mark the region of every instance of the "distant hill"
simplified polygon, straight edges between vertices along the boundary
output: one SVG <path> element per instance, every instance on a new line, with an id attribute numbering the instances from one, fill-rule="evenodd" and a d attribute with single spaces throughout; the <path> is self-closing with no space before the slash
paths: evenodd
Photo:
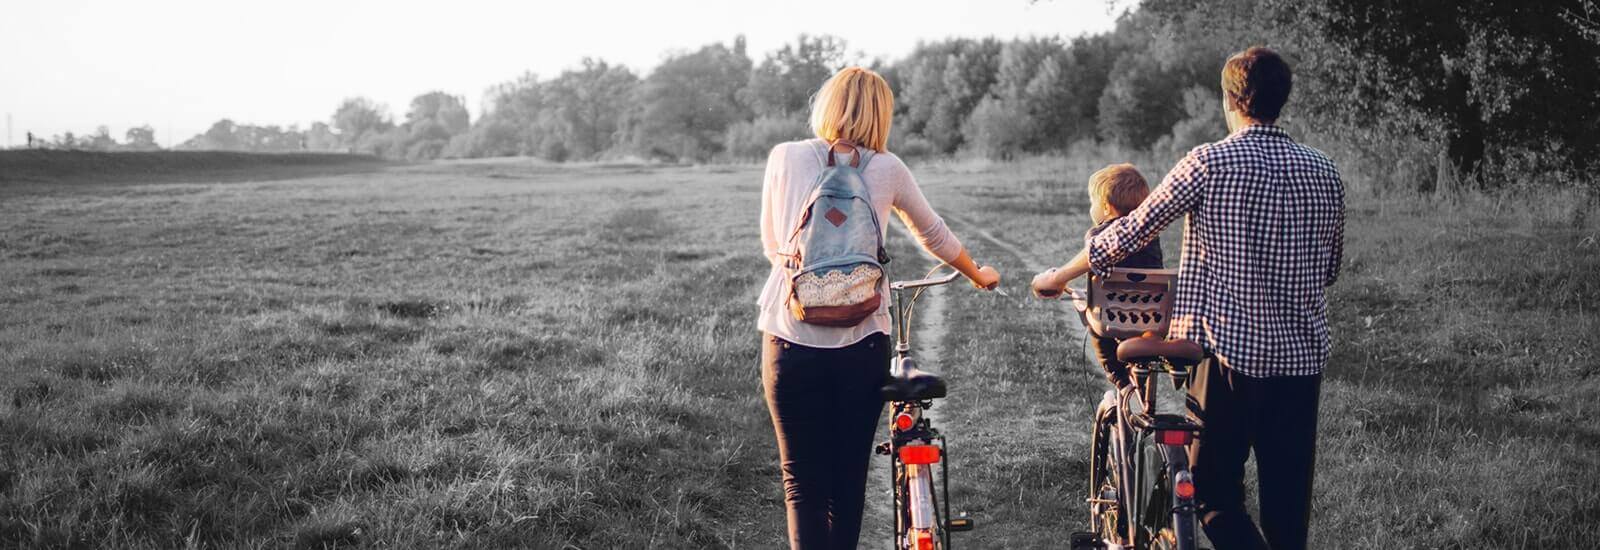
<path id="1" fill-rule="evenodd" d="M 63 150 L 0 150 L 0 185 L 15 184 L 171 183 L 276 180 L 376 170 L 389 162 L 374 156 L 318 153 L 256 153 L 205 151 L 103 152 Z"/>

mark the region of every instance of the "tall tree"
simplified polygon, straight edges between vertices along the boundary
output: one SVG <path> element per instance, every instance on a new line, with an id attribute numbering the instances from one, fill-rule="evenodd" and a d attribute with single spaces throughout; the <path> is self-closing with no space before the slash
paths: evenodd
<path id="1" fill-rule="evenodd" d="M 806 112 L 809 108 L 808 101 L 821 84 L 835 72 L 845 66 L 847 45 L 844 40 L 828 35 L 812 36 L 801 34 L 794 45 L 787 44 L 770 54 L 750 74 L 748 85 L 739 95 L 757 116 L 786 117 Z"/>
<path id="2" fill-rule="evenodd" d="M 414 160 L 431 159 L 440 157 L 452 139 L 468 130 L 470 117 L 461 97 L 435 90 L 412 99 L 402 131 L 406 134 L 404 148 L 406 157 Z"/>
<path id="3" fill-rule="evenodd" d="M 363 97 L 345 99 L 332 116 L 332 127 L 338 131 L 344 146 L 354 147 L 374 134 L 386 132 L 394 127 L 385 106 Z"/>
<path id="4" fill-rule="evenodd" d="M 1455 172 L 1470 174 L 1528 153 L 1574 166 L 1595 166 L 1600 153 L 1600 73 L 1600 41 L 1586 39 L 1581 14 L 1592 13 L 1589 0 L 1556 0 L 1534 3 L 1512 0 L 1453 1 L 1449 0 L 1383 1 L 1341 0 L 1146 0 L 1144 6 L 1172 28 L 1205 28 L 1240 43 L 1268 43 L 1296 60 L 1295 112 L 1305 114 L 1320 125 L 1397 136 L 1419 135 L 1443 143 L 1443 155 Z"/>
<path id="5" fill-rule="evenodd" d="M 1145 150 L 1171 130 L 1173 124 L 1183 118 L 1181 98 L 1182 81 L 1169 71 L 1163 69 L 1160 60 L 1148 51 L 1138 51 L 1122 56 L 1113 68 L 1112 75 L 1099 100 L 1098 125 L 1101 137 L 1119 144 Z"/>
<path id="6" fill-rule="evenodd" d="M 746 54 L 743 36 L 735 40 L 734 46 L 711 44 L 692 53 L 670 56 L 641 83 L 635 102 L 639 110 L 631 129 L 635 147 L 644 155 L 679 160 L 709 160 L 722 151 L 724 134 L 731 124 L 748 118 L 747 112 L 737 95 L 748 81 L 752 63 Z"/>
<path id="7" fill-rule="evenodd" d="M 908 94 L 913 103 L 908 106 L 921 135 L 932 142 L 939 152 L 952 152 L 963 143 L 961 130 L 969 115 L 994 84 L 1002 44 L 994 39 L 974 40 L 962 39 L 950 41 L 948 46 L 931 48 L 928 53 L 935 53 L 941 50 L 949 51 L 941 62 L 930 62 L 914 71 Z"/>
<path id="8" fill-rule="evenodd" d="M 154 129 L 148 125 L 141 125 L 143 126 L 131 127 L 125 132 L 125 141 L 124 148 L 137 151 L 145 151 L 156 150 L 160 148 L 156 141 Z"/>
<path id="9" fill-rule="evenodd" d="M 548 108 L 553 110 L 552 129 L 571 157 L 587 159 L 596 157 L 614 147 L 626 111 L 639 80 L 631 70 L 619 65 L 611 65 L 600 59 L 585 58 L 578 70 L 567 71 L 548 84 L 547 95 Z"/>

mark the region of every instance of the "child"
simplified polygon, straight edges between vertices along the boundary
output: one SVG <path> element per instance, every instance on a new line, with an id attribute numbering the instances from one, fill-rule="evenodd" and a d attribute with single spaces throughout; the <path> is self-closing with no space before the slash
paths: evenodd
<path id="1" fill-rule="evenodd" d="M 1091 238 L 1103 231 L 1115 220 L 1131 212 L 1141 204 L 1150 192 L 1147 182 L 1133 165 L 1124 163 L 1108 166 L 1094 173 L 1089 180 L 1090 216 L 1094 226 L 1088 231 L 1087 238 Z M 1053 296 L 1059 294 L 1068 282 L 1087 273 L 1086 261 L 1074 268 L 1072 262 L 1065 266 L 1038 274 L 1033 281 L 1033 289 L 1039 296 Z M 1130 384 L 1127 365 L 1116 359 L 1116 351 L 1119 341 L 1113 338 L 1096 338 L 1096 350 L 1109 381 L 1120 389 Z M 1159 238 L 1155 238 L 1144 247 L 1115 265 L 1120 268 L 1136 268 L 1159 269 L 1164 266 Z"/>

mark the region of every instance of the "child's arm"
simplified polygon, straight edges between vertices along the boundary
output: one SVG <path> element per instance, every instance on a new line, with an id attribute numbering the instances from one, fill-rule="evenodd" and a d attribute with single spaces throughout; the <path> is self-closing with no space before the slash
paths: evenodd
<path id="1" fill-rule="evenodd" d="M 1089 262 L 1088 249 L 1084 248 L 1065 264 L 1058 268 L 1054 268 L 1038 274 L 1033 279 L 1032 287 L 1035 294 L 1042 297 L 1053 297 L 1061 293 L 1069 282 L 1089 272 L 1090 268 Z"/>

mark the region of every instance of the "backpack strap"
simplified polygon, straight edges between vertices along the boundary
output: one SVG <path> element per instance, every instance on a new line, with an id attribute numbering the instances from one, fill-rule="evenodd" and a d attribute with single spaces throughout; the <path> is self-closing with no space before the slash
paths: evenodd
<path id="1" fill-rule="evenodd" d="M 851 166 L 861 175 L 863 182 L 865 181 L 865 169 L 876 154 L 873 150 L 863 147 L 851 140 L 840 139 L 826 145 L 825 156 L 827 160 L 827 167 L 833 167 L 835 154 L 834 148 L 841 144 L 850 146 L 852 150 Z M 877 252 L 879 264 L 888 264 L 891 259 L 882 243 L 884 229 L 875 210 L 871 210 L 871 219 L 881 242 Z M 861 192 L 868 204 L 872 204 L 870 189 L 863 186 Z"/>
<path id="2" fill-rule="evenodd" d="M 785 258 L 785 265 L 792 270 L 799 270 L 801 260 L 793 244 L 808 220 L 810 213 L 810 207 L 820 189 L 821 180 L 819 176 L 807 194 L 807 198 L 803 203 L 804 207 L 794 228 L 782 244 L 777 254 Z M 841 139 L 831 142 L 824 142 L 821 156 L 824 163 L 824 170 L 836 166 L 834 147 L 841 144 L 850 146 L 852 150 L 851 166 L 863 174 L 867 165 L 876 154 L 874 151 L 862 147 L 850 140 Z M 883 228 L 874 209 L 871 218 L 881 238 Z M 884 247 L 879 246 L 879 263 L 888 263 L 890 259 Z M 863 188 L 862 192 L 869 205 L 872 203 L 869 189 Z"/>
<path id="3" fill-rule="evenodd" d="M 787 236 L 780 245 L 777 255 L 785 259 L 785 267 L 791 270 L 797 270 L 801 267 L 799 255 L 794 245 L 794 241 L 807 221 L 810 211 L 810 207 L 821 184 L 820 173 L 818 178 L 811 183 L 806 194 L 806 198 L 802 203 L 802 210 L 792 230 L 788 232 Z M 832 145 L 824 141 L 818 160 L 824 164 L 823 172 L 833 165 Z M 819 151 L 814 147 L 810 147 L 815 154 Z"/>
<path id="4" fill-rule="evenodd" d="M 863 148 L 853 141 L 844 139 L 838 139 L 828 143 L 825 155 L 827 168 L 835 166 L 835 149 L 840 145 L 846 145 L 850 147 L 852 156 L 850 165 L 859 170 L 864 169 L 865 163 Z"/>

